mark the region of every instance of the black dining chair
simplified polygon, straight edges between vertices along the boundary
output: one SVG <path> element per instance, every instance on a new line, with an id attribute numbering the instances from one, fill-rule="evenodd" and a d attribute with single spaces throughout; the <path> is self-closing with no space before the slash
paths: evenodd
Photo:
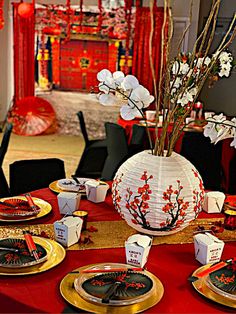
<path id="1" fill-rule="evenodd" d="M 2 167 L 0 167 L 0 195 L 1 199 L 3 197 L 8 197 L 10 194 L 10 192 L 8 184 L 4 173 Z"/>
<path id="2" fill-rule="evenodd" d="M 144 150 L 145 149 L 145 145 L 147 141 L 147 139 L 146 128 L 137 124 L 134 124 L 132 128 L 132 134 L 131 139 L 129 145 L 129 155 L 131 156 L 135 154 Z"/>
<path id="3" fill-rule="evenodd" d="M 10 139 L 10 138 L 12 131 L 13 125 L 11 123 L 7 123 L 5 128 L 1 143 L 0 150 L 0 167 L 2 166 L 5 155 L 7 151 Z"/>
<path id="4" fill-rule="evenodd" d="M 105 127 L 107 142 L 107 147 L 108 155 L 106 160 L 104 166 L 101 176 L 102 180 L 112 180 L 116 172 L 119 167 L 129 156 L 129 149 L 126 136 L 125 129 L 121 126 L 117 124 L 109 122 L 105 122 Z"/>
<path id="5" fill-rule="evenodd" d="M 74 176 L 79 177 L 84 177 L 97 178 L 101 177 L 102 170 L 104 166 L 105 161 L 107 157 L 107 142 L 105 139 L 89 140 L 89 139 L 84 118 L 82 111 L 78 111 L 77 115 L 79 119 L 81 131 L 85 142 L 85 147 L 83 152 L 79 163 L 75 172 Z"/>
<path id="6" fill-rule="evenodd" d="M 228 191 L 225 192 L 228 192 L 230 194 L 236 194 L 236 151 L 234 155 L 234 156 L 231 160 L 229 164 L 229 184 Z"/>
<path id="7" fill-rule="evenodd" d="M 215 145 L 211 143 L 209 138 L 204 136 L 203 133 L 197 132 L 186 132 L 183 137 L 181 150 L 180 154 L 190 161 L 196 168 L 199 172 L 203 180 L 204 186 L 206 189 L 215 190 L 222 190 L 222 181 L 223 171 L 221 163 L 222 151 L 222 142 L 220 142 Z"/>
<path id="8" fill-rule="evenodd" d="M 56 158 L 47 158 L 43 159 L 39 159 L 21 160 L 13 162 L 9 167 L 10 189 L 11 195 L 17 195 L 21 194 L 35 190 L 48 187 L 51 182 L 61 179 L 66 177 L 65 172 L 64 161 L 60 159 Z"/>

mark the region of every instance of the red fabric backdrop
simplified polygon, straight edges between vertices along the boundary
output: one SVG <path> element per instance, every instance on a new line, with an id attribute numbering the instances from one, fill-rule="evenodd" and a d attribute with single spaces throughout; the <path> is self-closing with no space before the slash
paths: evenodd
<path id="1" fill-rule="evenodd" d="M 134 40 L 133 55 L 133 61 L 132 74 L 136 76 L 139 80 L 142 85 L 144 85 L 153 95 L 153 82 L 150 65 L 149 56 L 149 39 L 151 27 L 150 16 L 150 9 L 147 7 L 137 7 L 136 15 L 135 30 Z M 164 12 L 163 8 L 158 8 L 154 5 L 154 29 L 152 51 L 154 65 L 157 81 L 158 83 L 159 75 L 159 70 L 161 51 L 161 36 L 163 20 L 164 16 Z"/>
<path id="2" fill-rule="evenodd" d="M 34 22 L 34 16 L 27 18 L 22 18 L 18 13 L 18 7 L 20 3 L 13 3 L 13 24 L 14 46 L 14 100 L 16 101 L 27 96 L 34 96 L 34 37 L 35 33 Z"/>

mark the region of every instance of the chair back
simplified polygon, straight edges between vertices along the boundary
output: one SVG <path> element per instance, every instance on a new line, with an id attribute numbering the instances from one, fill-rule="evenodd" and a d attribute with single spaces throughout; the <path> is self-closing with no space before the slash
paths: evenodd
<path id="1" fill-rule="evenodd" d="M 222 183 L 222 176 L 223 172 L 221 164 L 222 148 L 222 143 L 220 142 L 215 145 L 211 144 L 210 139 L 204 136 L 203 133 L 193 132 L 186 132 L 183 137 L 181 150 L 180 154 L 190 161 L 196 168 L 199 172 L 203 180 L 204 186 L 206 189 L 217 190 L 222 190 L 221 181 Z"/>
<path id="2" fill-rule="evenodd" d="M 82 134 L 84 138 L 85 144 L 87 147 L 89 144 L 89 140 L 86 128 L 83 112 L 82 111 L 78 111 L 80 112 L 77 112 L 77 115 L 80 123 L 80 127 Z"/>
<path id="3" fill-rule="evenodd" d="M 132 128 L 132 135 L 129 146 L 130 156 L 142 151 L 145 149 L 146 137 L 146 128 L 142 126 L 135 124 L 134 124 Z"/>
<path id="4" fill-rule="evenodd" d="M 234 156 L 231 160 L 229 164 L 229 186 L 228 191 L 225 192 L 228 192 L 230 194 L 236 194 L 236 152 Z"/>
<path id="5" fill-rule="evenodd" d="M 0 195 L 1 199 L 3 197 L 8 197 L 10 194 L 9 187 L 5 176 L 3 170 L 1 166 L 0 168 Z"/>
<path id="6" fill-rule="evenodd" d="M 112 180 L 115 174 L 119 167 L 129 156 L 129 152 L 127 140 L 126 135 L 124 128 L 117 124 L 109 122 L 106 122 L 105 125 L 106 136 L 107 142 L 107 150 L 108 154 L 101 176 L 103 180 Z"/>
<path id="7" fill-rule="evenodd" d="M 48 187 L 51 182 L 64 178 L 65 178 L 65 172 L 64 161 L 60 159 L 56 158 L 47 158 L 45 159 L 40 159 L 22 160 L 13 162 L 10 166 L 9 172 L 10 180 L 10 189 L 11 195 L 17 195 L 39 189 Z"/>
<path id="8" fill-rule="evenodd" d="M 13 126 L 11 123 L 7 123 L 2 140 L 0 148 L 0 166 L 2 166 L 4 158 L 8 148 L 9 143 L 12 130 Z"/>

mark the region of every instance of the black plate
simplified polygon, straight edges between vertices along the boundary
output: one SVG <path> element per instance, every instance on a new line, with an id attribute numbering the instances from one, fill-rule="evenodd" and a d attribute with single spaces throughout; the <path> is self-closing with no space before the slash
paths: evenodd
<path id="1" fill-rule="evenodd" d="M 10 238 L 6 239 L 0 240 L 0 248 L 1 246 L 0 255 L 0 266 L 3 267 L 7 267 L 11 268 L 14 267 L 16 268 L 32 266 L 43 262 L 47 259 L 47 253 L 43 246 L 36 244 L 37 252 L 39 256 L 39 260 L 35 260 L 35 258 L 34 257 L 30 255 L 26 242 L 24 239 L 13 238 Z M 9 248 L 18 250 L 18 252 L 14 252 L 10 250 L 7 249 Z M 2 248 L 7 248 L 5 249 Z"/>
<path id="2" fill-rule="evenodd" d="M 101 274 L 93 277 L 87 280 L 82 284 L 82 288 L 89 294 L 93 296 L 99 298 L 103 300 L 111 286 L 118 282 L 120 283 L 115 290 L 114 294 L 111 297 L 112 300 L 128 300 L 144 295 L 152 289 L 153 283 L 151 279 L 146 275 L 135 272 L 123 272 L 113 272 L 106 274 Z"/>
<path id="3" fill-rule="evenodd" d="M 228 294 L 230 297 L 230 295 L 236 297 L 236 263 L 233 263 L 231 266 L 231 264 L 222 268 L 222 269 L 216 271 L 209 274 L 209 281 L 213 286 L 217 288 L 223 292 Z"/>

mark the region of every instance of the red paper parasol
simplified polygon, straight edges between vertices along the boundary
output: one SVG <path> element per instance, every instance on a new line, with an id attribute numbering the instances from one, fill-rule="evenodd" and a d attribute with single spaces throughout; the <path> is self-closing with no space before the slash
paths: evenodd
<path id="1" fill-rule="evenodd" d="M 11 111 L 9 115 L 9 119 L 13 124 L 13 132 L 19 135 L 31 136 L 40 134 L 44 132 L 52 125 L 55 120 L 56 115 L 54 110 L 50 103 L 44 99 L 38 97 L 30 96 L 31 97 L 26 97 L 16 102 Z"/>

